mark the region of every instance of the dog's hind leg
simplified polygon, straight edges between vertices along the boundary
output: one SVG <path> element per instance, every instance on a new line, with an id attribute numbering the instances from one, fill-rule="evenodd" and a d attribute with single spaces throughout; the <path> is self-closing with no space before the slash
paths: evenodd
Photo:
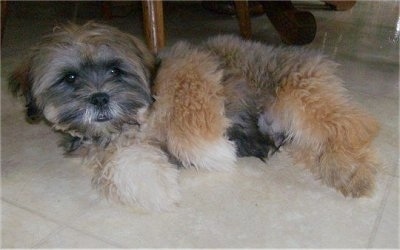
<path id="1" fill-rule="evenodd" d="M 326 184 L 334 187 L 346 196 L 358 197 L 371 194 L 374 188 L 375 176 L 378 166 L 378 161 L 370 144 L 379 130 L 377 121 L 363 111 L 350 101 L 339 79 L 335 77 L 332 70 L 334 64 L 324 59 L 316 59 L 314 65 L 308 65 L 307 68 L 301 66 L 294 70 L 282 79 L 276 93 L 276 98 L 272 105 L 266 105 L 264 113 L 260 119 L 270 120 L 269 127 L 267 121 L 262 121 L 265 130 L 269 130 L 271 134 L 283 131 L 290 137 L 291 152 L 295 160 L 303 163 Z"/>

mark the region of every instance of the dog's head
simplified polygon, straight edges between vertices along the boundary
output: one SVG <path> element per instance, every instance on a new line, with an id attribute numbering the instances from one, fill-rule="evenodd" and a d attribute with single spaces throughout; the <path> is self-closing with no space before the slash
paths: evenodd
<path id="1" fill-rule="evenodd" d="M 15 93 L 21 93 L 26 97 L 28 118 L 33 119 L 44 118 L 57 129 L 64 131 L 74 136 L 89 138 L 108 137 L 115 133 L 119 133 L 125 124 L 140 124 L 140 115 L 152 102 L 150 90 L 150 78 L 154 63 L 154 57 L 141 41 L 130 35 L 122 32 L 115 28 L 90 22 L 81 26 L 71 24 L 64 27 L 55 29 L 53 33 L 45 37 L 32 50 L 26 61 L 10 76 L 10 88 Z"/>

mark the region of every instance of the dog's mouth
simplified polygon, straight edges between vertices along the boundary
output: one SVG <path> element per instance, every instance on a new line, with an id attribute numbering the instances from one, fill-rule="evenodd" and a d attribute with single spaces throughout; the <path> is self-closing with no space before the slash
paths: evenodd
<path id="1" fill-rule="evenodd" d="M 105 122 L 111 120 L 112 118 L 111 114 L 109 114 L 109 112 L 104 111 L 100 111 L 97 115 L 97 117 L 95 119 L 96 122 Z"/>
<path id="2" fill-rule="evenodd" d="M 108 116 L 104 114 L 99 114 L 96 119 L 96 122 L 105 122 L 110 120 L 112 119 Z"/>

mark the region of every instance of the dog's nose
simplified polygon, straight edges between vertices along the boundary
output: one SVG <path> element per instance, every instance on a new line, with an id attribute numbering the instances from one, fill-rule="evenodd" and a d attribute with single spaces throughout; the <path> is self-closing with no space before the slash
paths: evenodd
<path id="1" fill-rule="evenodd" d="M 110 98 L 108 94 L 101 92 L 93 94 L 90 98 L 90 103 L 96 106 L 101 107 L 107 104 L 108 104 Z"/>

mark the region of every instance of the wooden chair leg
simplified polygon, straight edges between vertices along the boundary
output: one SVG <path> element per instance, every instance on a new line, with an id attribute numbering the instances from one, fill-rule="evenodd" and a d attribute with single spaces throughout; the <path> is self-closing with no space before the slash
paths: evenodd
<path id="1" fill-rule="evenodd" d="M 240 32 L 241 36 L 246 39 L 250 39 L 252 35 L 251 26 L 250 14 L 248 1 L 239 0 L 235 0 L 234 2 L 237 16 L 238 17 Z"/>
<path id="2" fill-rule="evenodd" d="M 142 2 L 142 6 L 144 22 L 144 28 L 147 45 L 152 52 L 156 53 L 165 46 L 164 26 L 163 13 L 163 5 L 162 1 L 144 0 Z"/>

